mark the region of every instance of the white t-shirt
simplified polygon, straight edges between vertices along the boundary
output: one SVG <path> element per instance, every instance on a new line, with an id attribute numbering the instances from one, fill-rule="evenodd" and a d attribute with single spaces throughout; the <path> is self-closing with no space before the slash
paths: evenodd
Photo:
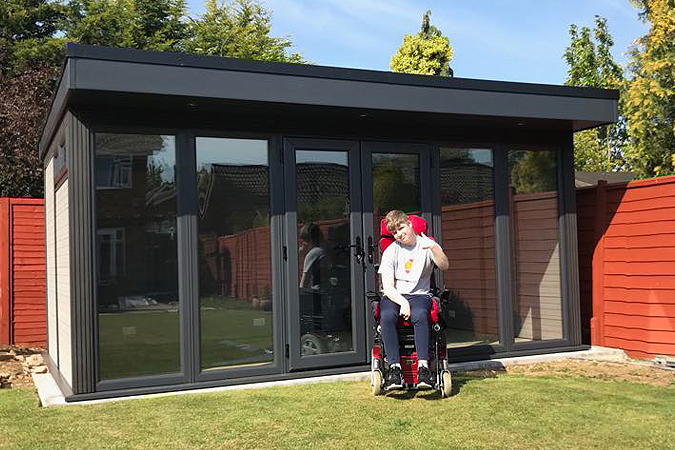
<path id="1" fill-rule="evenodd" d="M 413 246 L 407 247 L 396 241 L 389 245 L 385 251 L 383 252 L 378 273 L 394 273 L 395 285 L 396 290 L 402 294 L 430 294 L 430 280 L 434 265 L 430 249 L 423 249 L 421 245 L 421 239 L 418 238 Z"/>
<path id="2" fill-rule="evenodd" d="M 321 262 L 326 256 L 326 252 L 323 248 L 316 246 L 309 250 L 304 259 L 303 270 L 311 278 L 310 282 L 313 289 L 319 289 L 321 273 Z"/>

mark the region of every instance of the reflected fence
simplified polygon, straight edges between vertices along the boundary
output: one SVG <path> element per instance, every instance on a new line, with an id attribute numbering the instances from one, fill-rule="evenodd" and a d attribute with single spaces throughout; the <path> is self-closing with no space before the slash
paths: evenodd
<path id="1" fill-rule="evenodd" d="M 633 357 L 652 358 L 656 355 L 675 356 L 675 176 L 611 184 L 600 182 L 598 186 L 577 189 L 578 242 L 583 342 L 621 348 Z M 442 244 L 450 260 L 450 270 L 444 273 L 444 284 L 451 292 L 451 304 L 446 317 L 453 334 L 448 342 L 467 345 L 496 341 L 498 334 L 495 257 L 494 202 L 490 200 L 442 207 Z M 562 327 L 557 197 L 554 192 L 511 195 L 512 267 L 514 302 L 514 327 L 516 340 L 560 338 Z M 0 199 L 2 243 L 0 250 L 0 344 L 45 345 L 45 317 L 44 232 L 39 232 L 44 216 L 42 200 L 22 200 L 27 206 L 20 206 L 15 199 Z M 271 278 L 272 264 L 269 227 L 258 227 L 230 235 L 205 238 L 202 243 L 207 271 L 220 294 L 251 303 L 253 308 L 271 310 Z M 325 236 L 344 226 L 345 219 L 315 222 Z M 12 204 L 14 216 L 7 213 Z M 20 280 L 31 280 L 31 287 Z"/>

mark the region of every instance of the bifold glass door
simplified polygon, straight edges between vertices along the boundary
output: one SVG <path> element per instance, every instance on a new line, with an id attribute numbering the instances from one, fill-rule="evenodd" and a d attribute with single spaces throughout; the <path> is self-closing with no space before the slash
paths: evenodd
<path id="1" fill-rule="evenodd" d="M 280 170 L 274 165 L 278 160 L 269 140 L 197 136 L 195 140 L 196 216 L 198 291 L 198 312 L 196 320 L 198 352 L 193 362 L 197 367 L 197 380 L 209 380 L 281 372 L 281 360 L 276 325 L 278 306 L 281 302 L 279 268 L 281 259 L 276 235 L 278 227 L 273 217 L 273 192 L 281 190 L 281 178 L 275 178 Z"/>
<path id="2" fill-rule="evenodd" d="M 358 150 L 358 142 L 340 141 L 289 140 L 284 143 L 286 198 L 287 287 L 287 331 L 289 363 L 290 370 L 366 362 L 364 321 L 363 256 L 363 241 L 361 225 L 361 195 Z"/>

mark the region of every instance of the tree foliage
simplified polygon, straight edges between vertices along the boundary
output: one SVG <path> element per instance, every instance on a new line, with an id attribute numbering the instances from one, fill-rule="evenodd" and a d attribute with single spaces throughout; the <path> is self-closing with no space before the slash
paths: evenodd
<path id="1" fill-rule="evenodd" d="M 413 36 L 405 34 L 402 44 L 391 59 L 390 64 L 391 71 L 417 74 L 449 76 L 451 72 L 449 64 L 453 56 L 453 51 L 448 38 L 443 37 L 439 29 L 430 24 L 430 10 L 424 14 L 420 32 Z"/>
<path id="2" fill-rule="evenodd" d="M 62 54 L 61 48 L 63 44 L 61 40 L 54 38 L 65 16 L 66 11 L 62 4 L 54 1 L 44 0 L 1 0 L 0 5 L 0 73 L 7 75 L 16 74 L 44 63 L 51 65 L 60 65 Z"/>
<path id="3" fill-rule="evenodd" d="M 53 68 L 43 65 L 41 67 L 25 71 L 17 76 L 0 75 L 0 132 L 0 197 L 38 197 L 43 196 L 42 165 L 38 157 L 37 146 L 42 128 L 43 119 L 49 108 L 55 75 Z"/>
<path id="4" fill-rule="evenodd" d="M 215 0 L 208 0 L 206 15 L 194 20 L 186 17 L 185 0 L 0 0 L 0 90 L 3 94 L 0 100 L 0 196 L 41 196 L 43 189 L 41 163 L 38 159 L 37 146 L 53 90 L 63 59 L 66 42 L 161 51 L 188 51 L 202 54 L 302 62 L 300 54 L 286 54 L 292 44 L 289 38 L 270 37 L 272 13 L 253 0 L 237 0 L 232 3 L 217 4 Z"/>
<path id="5" fill-rule="evenodd" d="M 569 30 L 571 41 L 563 55 L 569 67 L 566 85 L 625 90 L 625 79 L 623 70 L 614 60 L 610 52 L 614 42 L 607 28 L 606 19 L 596 15 L 592 39 L 590 30 L 587 26 L 580 29 L 573 23 Z M 619 103 L 619 121 L 615 124 L 576 133 L 574 137 L 575 168 L 579 170 L 607 172 L 624 168 L 624 154 L 627 138 L 624 101 L 621 95 Z"/>
<path id="6" fill-rule="evenodd" d="M 64 31 L 69 41 L 85 44 L 162 51 L 177 51 L 182 49 L 184 40 L 188 37 L 188 28 L 185 22 L 186 7 L 183 0 L 71 0 L 68 5 L 68 17 Z"/>
<path id="7" fill-rule="evenodd" d="M 301 55 L 294 53 L 287 55 L 287 50 L 293 45 L 288 38 L 271 36 L 271 13 L 259 4 L 249 0 L 236 0 L 231 3 L 223 2 L 219 4 L 216 0 L 206 0 L 206 12 L 198 19 L 192 20 L 190 25 L 192 37 L 186 44 L 186 50 L 192 53 L 264 60 L 272 60 L 294 62 L 303 62 Z"/>
<path id="8" fill-rule="evenodd" d="M 633 0 L 634 4 L 641 8 L 641 17 L 650 23 L 650 29 L 646 35 L 640 39 L 631 53 L 630 69 L 633 76 L 627 95 L 627 106 L 628 128 L 631 138 L 631 145 L 626 155 L 630 165 L 639 177 L 657 176 L 675 173 L 675 91 L 675 0 Z"/>

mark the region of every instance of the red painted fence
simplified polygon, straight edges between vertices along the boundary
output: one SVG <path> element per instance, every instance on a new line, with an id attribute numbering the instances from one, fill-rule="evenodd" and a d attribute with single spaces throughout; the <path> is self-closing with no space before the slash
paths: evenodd
<path id="1" fill-rule="evenodd" d="M 24 199 L 2 198 L 0 202 L 0 344 L 44 346 L 46 342 L 46 266 L 44 216 L 44 199 Z"/>
<path id="2" fill-rule="evenodd" d="M 582 323 L 588 324 L 591 344 L 624 349 L 629 356 L 652 359 L 655 355 L 675 356 L 675 175 L 608 185 L 602 181 L 597 187 L 578 189 L 577 196 Z"/>

